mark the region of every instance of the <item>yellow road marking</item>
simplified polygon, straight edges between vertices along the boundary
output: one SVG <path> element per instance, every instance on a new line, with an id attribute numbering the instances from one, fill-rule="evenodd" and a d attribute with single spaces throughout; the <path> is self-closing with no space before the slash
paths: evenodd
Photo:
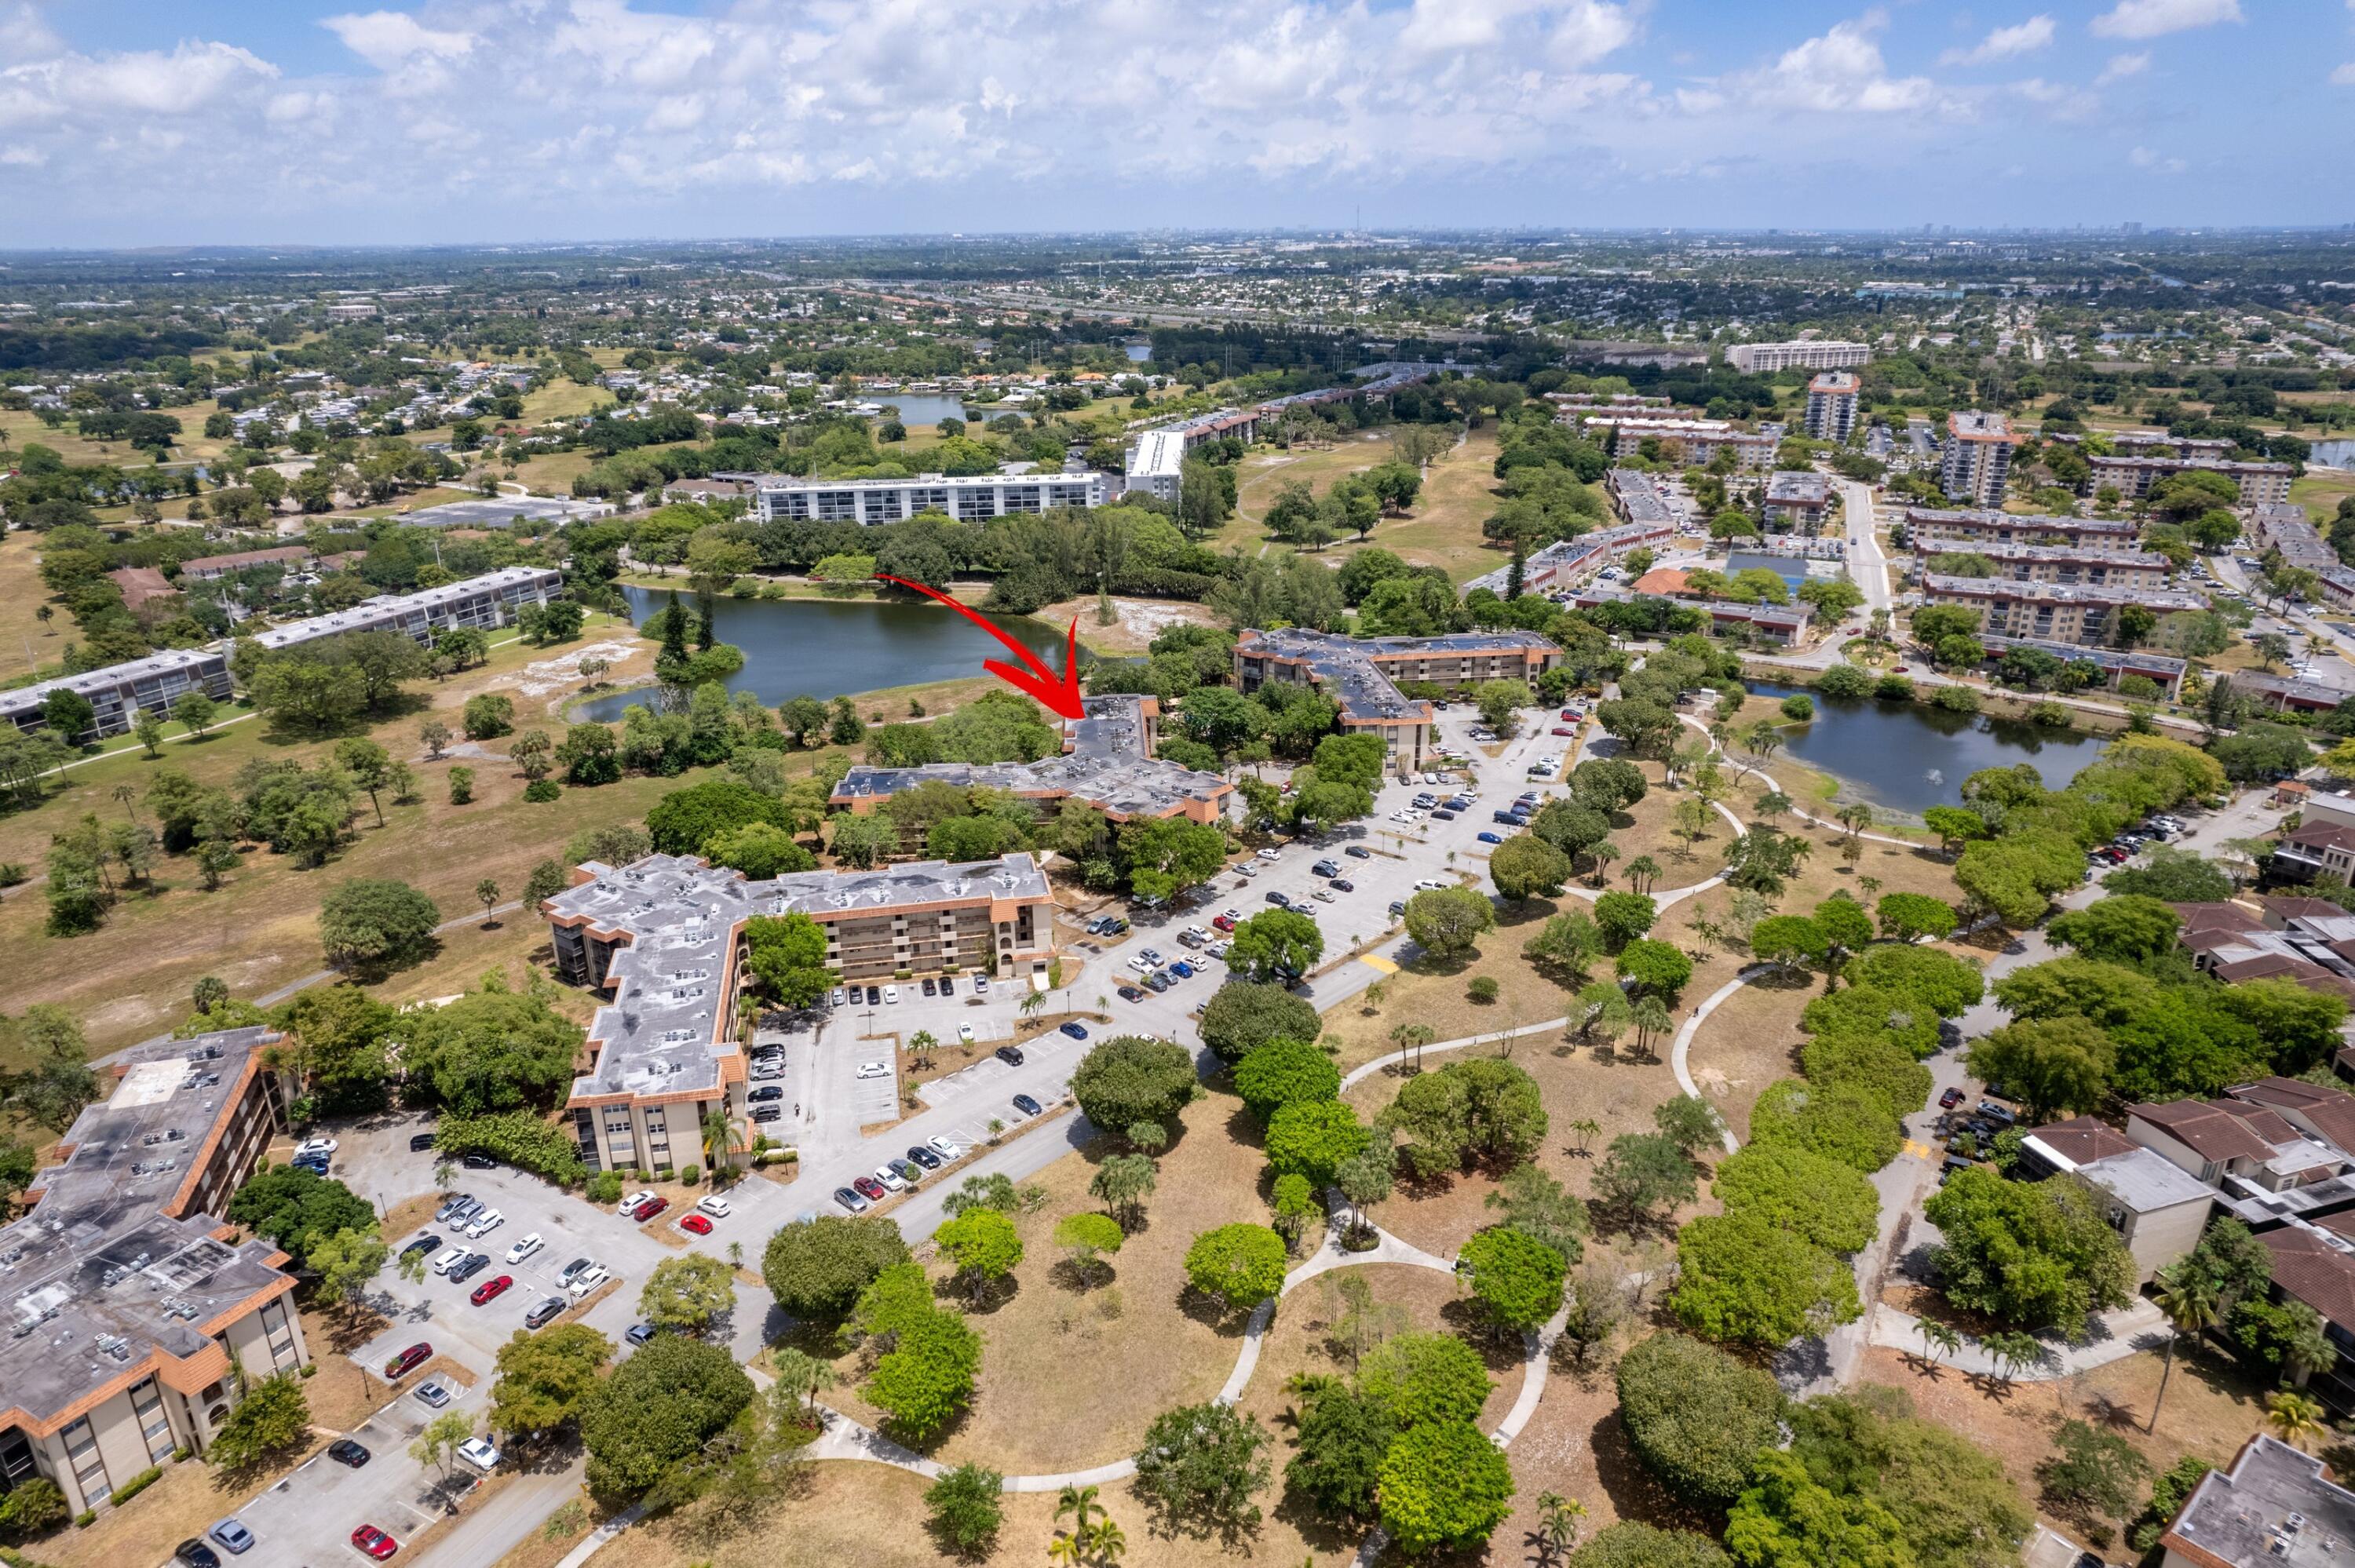
<path id="1" fill-rule="evenodd" d="M 1399 969 L 1399 964 L 1383 957 L 1369 954 L 1361 956 L 1360 961 L 1384 974 L 1395 974 Z"/>

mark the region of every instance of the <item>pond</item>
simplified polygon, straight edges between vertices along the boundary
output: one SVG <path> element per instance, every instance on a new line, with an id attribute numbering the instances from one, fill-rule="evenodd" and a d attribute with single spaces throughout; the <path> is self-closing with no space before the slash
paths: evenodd
<path id="1" fill-rule="evenodd" d="M 1913 703 L 1864 699 L 1841 702 L 1811 693 L 1817 707 L 1813 722 L 1785 726 L 1785 754 L 1843 780 L 1854 794 L 1876 805 L 1916 816 L 1929 806 L 1960 804 L 1960 785 L 1974 770 L 2027 763 L 2036 768 L 2048 788 L 2062 789 L 2077 771 L 2097 759 L 2107 737 L 1977 715 L 1955 714 Z M 1751 683 L 1753 694 L 1780 699 L 1802 688 L 1766 683 Z"/>
<path id="2" fill-rule="evenodd" d="M 943 418 L 968 418 L 965 408 L 960 398 L 954 396 L 932 394 L 890 393 L 869 395 L 864 400 L 880 407 L 897 408 L 901 423 L 911 428 L 935 425 Z"/>
<path id="3" fill-rule="evenodd" d="M 2311 441 L 2307 461 L 2310 464 L 2339 468 L 2355 468 L 2355 439 L 2333 439 Z"/>
<path id="4" fill-rule="evenodd" d="M 1148 343 L 1132 343 L 1124 345 L 1126 356 L 1132 363 L 1141 364 L 1149 361 L 1152 356 L 1152 345 Z"/>
<path id="5" fill-rule="evenodd" d="M 984 674 L 986 659 L 1011 659 L 995 638 L 943 606 L 869 600 L 749 600 L 722 597 L 714 607 L 717 639 L 743 650 L 745 667 L 726 683 L 730 691 L 749 690 L 772 707 L 797 694 L 829 699 L 837 695 Z M 992 617 L 993 620 L 1039 654 L 1050 669 L 1060 669 L 1063 642 L 1057 630 L 1028 617 Z M 581 721 L 616 722 L 629 705 L 649 703 L 650 692 L 637 688 L 599 696 L 576 705 L 571 715 Z M 666 602 L 662 591 L 624 586 L 634 621 L 642 624 Z"/>

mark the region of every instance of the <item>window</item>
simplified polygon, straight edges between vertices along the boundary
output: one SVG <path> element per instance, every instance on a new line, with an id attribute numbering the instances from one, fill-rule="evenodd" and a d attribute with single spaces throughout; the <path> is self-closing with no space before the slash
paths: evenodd
<path id="1" fill-rule="evenodd" d="M 154 1378 L 150 1376 L 133 1388 L 130 1396 L 138 1416 L 151 1462 L 161 1465 L 176 1446 L 165 1409 Z"/>
<path id="2" fill-rule="evenodd" d="M 112 1496 L 112 1488 L 103 1458 L 87 1417 L 81 1417 L 69 1424 L 62 1433 L 70 1465 L 86 1508 L 93 1508 Z"/>

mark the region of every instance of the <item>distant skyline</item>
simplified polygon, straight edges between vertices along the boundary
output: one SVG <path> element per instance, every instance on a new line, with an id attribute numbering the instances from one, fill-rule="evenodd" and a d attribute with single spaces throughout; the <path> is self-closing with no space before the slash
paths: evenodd
<path id="1" fill-rule="evenodd" d="M 1780 0 L 1028 0 L 970 8 L 891 0 L 493 0 L 365 11 L 310 1 L 0 0 L 0 248 L 401 243 L 1238 228 L 1856 228 L 2336 225 L 2355 217 L 2328 169 L 2355 121 L 2355 0 L 2139 0 L 1863 8 Z"/>

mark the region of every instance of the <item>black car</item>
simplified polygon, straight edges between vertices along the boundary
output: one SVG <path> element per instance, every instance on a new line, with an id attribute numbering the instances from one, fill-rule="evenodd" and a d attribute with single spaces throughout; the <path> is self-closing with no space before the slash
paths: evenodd
<path id="1" fill-rule="evenodd" d="M 1289 896 L 1281 891 L 1271 889 L 1264 895 L 1265 901 L 1281 907 L 1288 907 L 1290 903 Z"/>
<path id="2" fill-rule="evenodd" d="M 910 1147 L 907 1152 L 907 1159 L 926 1171 L 939 1170 L 943 1162 L 935 1152 L 921 1145 Z"/>
<path id="3" fill-rule="evenodd" d="M 464 1282 L 486 1266 L 490 1261 L 488 1254 L 472 1254 L 467 1259 L 450 1269 L 445 1277 L 454 1283 Z"/>
<path id="4" fill-rule="evenodd" d="M 332 1443 L 326 1451 L 332 1459 L 349 1467 L 357 1468 L 365 1466 L 371 1457 L 370 1451 L 357 1441 L 346 1437 Z"/>
<path id="5" fill-rule="evenodd" d="M 879 986 L 870 985 L 866 988 L 866 1001 L 868 1005 L 879 1005 L 881 1001 L 881 990 Z"/>
<path id="6" fill-rule="evenodd" d="M 524 1320 L 527 1329 L 536 1330 L 544 1326 L 563 1311 L 566 1304 L 561 1298 L 550 1297 L 538 1301 L 527 1313 Z"/>
<path id="7" fill-rule="evenodd" d="M 1012 1097 L 1012 1104 L 1017 1110 L 1029 1116 L 1035 1116 L 1041 1113 L 1041 1107 L 1038 1101 L 1026 1094 L 1018 1094 Z"/>
<path id="8" fill-rule="evenodd" d="M 1394 916 L 1402 916 L 1405 911 L 1405 904 L 1401 901 L 1391 901 L 1388 907 L 1389 913 Z"/>
<path id="9" fill-rule="evenodd" d="M 939 981 L 939 994 L 944 998 L 955 995 L 954 985 L 954 979 L 951 977 L 942 977 Z"/>
<path id="10" fill-rule="evenodd" d="M 190 1568 L 220 1568 L 220 1558 L 201 1538 L 191 1538 L 178 1544 L 175 1551 L 175 1561 Z"/>
<path id="11" fill-rule="evenodd" d="M 1024 1053 L 1018 1047 L 1011 1045 L 1005 1045 L 997 1048 L 993 1054 L 996 1057 L 1010 1065 L 1017 1066 L 1023 1065 L 1025 1058 Z"/>
<path id="12" fill-rule="evenodd" d="M 922 993 L 928 997 L 937 995 L 937 985 L 935 980 L 932 978 L 927 978 L 922 980 Z"/>
<path id="13" fill-rule="evenodd" d="M 1332 890 L 1343 893 L 1354 892 L 1354 883 L 1347 878 L 1336 877 L 1330 881 L 1329 885 Z"/>
<path id="14" fill-rule="evenodd" d="M 747 1097 L 748 1103 L 759 1103 L 781 1100 L 784 1092 L 781 1087 L 774 1086 L 769 1086 L 751 1090 Z"/>
<path id="15" fill-rule="evenodd" d="M 768 1122 L 782 1119 L 782 1107 L 773 1102 L 753 1107 L 750 1113 L 751 1119 L 757 1122 Z"/>
<path id="16" fill-rule="evenodd" d="M 409 1147 L 412 1152 L 429 1150 L 435 1147 L 436 1134 L 431 1131 L 411 1135 Z"/>
<path id="17" fill-rule="evenodd" d="M 1339 871 L 1338 865 L 1329 860 L 1320 860 L 1312 866 L 1312 874 L 1318 876 L 1330 877 L 1337 875 Z"/>
<path id="18" fill-rule="evenodd" d="M 496 1167 L 496 1162 L 492 1157 L 479 1153 L 469 1153 L 463 1157 L 462 1164 L 467 1169 L 481 1170 L 488 1170 Z"/>
<path id="19" fill-rule="evenodd" d="M 403 1257 L 421 1252 L 430 1253 L 438 1249 L 442 1240 L 435 1234 L 426 1234 L 402 1248 L 400 1255 Z"/>
<path id="20" fill-rule="evenodd" d="M 1343 853 L 1355 858 L 1365 859 L 1371 858 L 1372 852 L 1365 846 L 1352 844 L 1345 847 Z"/>

